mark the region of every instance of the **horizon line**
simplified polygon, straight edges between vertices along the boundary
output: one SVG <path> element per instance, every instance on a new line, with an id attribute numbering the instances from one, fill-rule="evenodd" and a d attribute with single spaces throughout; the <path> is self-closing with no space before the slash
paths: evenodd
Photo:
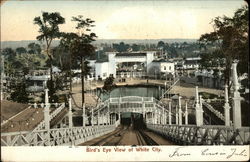
<path id="1" fill-rule="evenodd" d="M 172 40 L 175 39 L 181 39 L 194 40 L 198 40 L 198 38 L 153 38 L 151 39 L 149 38 L 150 39 L 146 38 L 139 39 L 141 38 L 136 39 L 132 39 L 126 38 L 125 39 L 121 38 L 114 39 L 104 38 L 100 38 L 102 39 L 97 39 L 94 41 L 101 40 L 159 40 L 163 39 L 161 40 L 168 39 Z M 6 40 L 2 41 L 2 39 L 0 42 L 8 42 L 23 41 L 39 41 L 37 40 Z M 55 39 L 56 41 L 60 39 Z"/>

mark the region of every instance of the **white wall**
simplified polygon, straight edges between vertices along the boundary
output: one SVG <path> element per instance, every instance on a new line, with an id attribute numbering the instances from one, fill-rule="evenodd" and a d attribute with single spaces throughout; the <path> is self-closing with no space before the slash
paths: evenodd
<path id="1" fill-rule="evenodd" d="M 168 62 L 161 62 L 160 65 L 160 71 L 164 73 L 167 73 L 165 72 L 170 73 L 174 73 L 175 71 L 175 67 L 174 63 Z"/>
<path id="2" fill-rule="evenodd" d="M 104 79 L 109 76 L 109 62 L 96 62 L 95 67 L 95 74 L 96 72 L 95 78 L 97 81 L 99 75 L 100 77 L 100 78 Z"/>
<path id="3" fill-rule="evenodd" d="M 112 52 L 108 53 L 109 63 L 108 67 L 109 69 L 109 75 L 108 76 L 111 74 L 113 74 L 113 77 L 116 77 L 116 65 L 115 54 L 117 53 L 114 52 L 110 53 Z"/>
<path id="4" fill-rule="evenodd" d="M 154 51 L 147 51 L 147 59 L 146 63 L 147 69 L 147 73 L 148 73 L 152 65 L 151 66 L 153 59 L 154 61 L 154 56 L 156 52 Z"/>

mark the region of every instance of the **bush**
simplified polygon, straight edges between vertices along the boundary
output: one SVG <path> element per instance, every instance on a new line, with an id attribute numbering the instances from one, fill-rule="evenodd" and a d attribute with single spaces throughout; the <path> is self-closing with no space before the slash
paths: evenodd
<path id="1" fill-rule="evenodd" d="M 203 92 L 199 92 L 199 95 L 202 95 L 202 98 L 205 99 L 209 99 L 222 98 L 217 95 L 211 93 Z"/>

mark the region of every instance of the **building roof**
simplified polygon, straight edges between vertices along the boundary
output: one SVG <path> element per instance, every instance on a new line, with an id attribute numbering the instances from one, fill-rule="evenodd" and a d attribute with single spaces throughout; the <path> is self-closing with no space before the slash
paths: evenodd
<path id="1" fill-rule="evenodd" d="M 119 57 L 128 56 L 146 56 L 146 53 L 134 53 L 130 52 L 132 53 L 125 52 L 127 53 L 123 52 L 125 53 L 118 53 L 115 55 Z"/>
<path id="2" fill-rule="evenodd" d="M 110 62 L 108 60 L 98 60 L 94 63 L 99 63 Z"/>
<path id="3" fill-rule="evenodd" d="M 190 64 L 188 65 L 193 64 L 197 64 L 198 62 L 198 60 L 187 60 L 186 59 L 185 64 Z"/>
<path id="4" fill-rule="evenodd" d="M 197 61 L 202 59 L 199 57 L 189 57 L 191 58 L 186 58 L 186 60 L 190 61 L 193 60 Z"/>
<path id="5" fill-rule="evenodd" d="M 161 63 L 159 62 L 168 63 L 174 63 L 168 60 L 162 59 L 157 59 L 159 60 L 154 60 L 151 62 L 158 62 Z"/>

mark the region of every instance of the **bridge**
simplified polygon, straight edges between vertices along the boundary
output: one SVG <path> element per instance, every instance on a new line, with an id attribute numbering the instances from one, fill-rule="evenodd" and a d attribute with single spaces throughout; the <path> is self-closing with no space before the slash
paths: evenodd
<path id="1" fill-rule="evenodd" d="M 145 126 L 147 130 L 161 136 L 175 144 L 182 145 L 241 145 L 250 144 L 250 127 L 242 127 L 241 120 L 241 98 L 239 92 L 239 86 L 236 67 L 238 63 L 234 62 L 232 68 L 233 75 L 232 80 L 232 97 L 230 98 L 228 94 L 228 86 L 225 86 L 224 106 L 221 108 L 225 111 L 223 114 L 208 101 L 199 96 L 199 90 L 197 86 L 194 92 L 195 99 L 188 102 L 187 100 L 183 101 L 181 96 L 175 96 L 178 98 L 170 98 L 167 102 L 163 102 L 152 97 L 126 96 L 124 97 L 110 98 L 91 109 L 87 114 L 84 106 L 82 110 L 82 126 L 74 126 L 73 122 L 72 99 L 68 99 L 67 108 L 65 103 L 53 104 L 48 102 L 48 90 L 45 90 L 45 103 L 39 104 L 34 103 L 29 107 L 32 109 L 42 108 L 44 113 L 44 119 L 31 131 L 25 131 L 1 133 L 1 146 L 47 146 L 70 145 L 78 145 L 104 143 L 103 140 L 110 138 L 109 141 L 114 140 L 123 134 L 124 128 L 121 127 L 121 117 L 123 113 L 134 113 L 141 114 L 142 118 L 142 122 Z M 150 133 L 139 130 L 136 136 L 140 144 L 147 145 L 155 145 L 159 144 L 149 135 Z M 218 122 L 216 126 L 207 121 L 207 120 L 206 115 Z M 194 122 L 189 124 L 190 114 L 195 116 Z M 233 112 L 233 120 L 230 119 L 230 110 L 232 106 Z M 52 111 L 50 109 L 52 105 L 57 108 Z M 228 100 L 232 101 L 231 107 Z M 119 144 L 120 139 L 114 144 Z M 95 139 L 101 139 L 96 143 Z M 95 141 L 89 144 L 88 141 Z M 132 124 L 136 124 L 134 121 Z"/>

